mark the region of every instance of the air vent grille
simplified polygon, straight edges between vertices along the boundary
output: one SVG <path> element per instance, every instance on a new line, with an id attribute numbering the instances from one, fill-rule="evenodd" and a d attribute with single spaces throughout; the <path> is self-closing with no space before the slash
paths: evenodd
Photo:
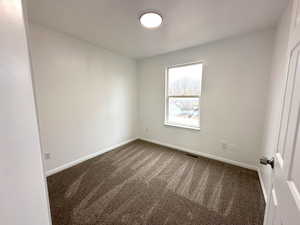
<path id="1" fill-rule="evenodd" d="M 199 157 L 193 154 L 187 153 L 184 154 L 190 157 L 197 158 L 199 158 Z"/>

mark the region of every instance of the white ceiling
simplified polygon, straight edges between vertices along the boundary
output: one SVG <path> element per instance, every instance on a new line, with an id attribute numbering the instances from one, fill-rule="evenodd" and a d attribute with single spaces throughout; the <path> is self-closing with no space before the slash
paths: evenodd
<path id="1" fill-rule="evenodd" d="M 288 0 L 28 0 L 29 17 L 31 21 L 72 35 L 116 52 L 135 58 L 141 58 L 164 53 L 201 44 L 256 30 L 267 28 L 275 25 L 284 8 L 286 7 Z M 139 24 L 138 17 L 141 12 L 148 9 L 153 9 L 159 11 L 162 15 L 164 19 L 162 27 L 154 30 L 148 30 L 144 28 Z"/>

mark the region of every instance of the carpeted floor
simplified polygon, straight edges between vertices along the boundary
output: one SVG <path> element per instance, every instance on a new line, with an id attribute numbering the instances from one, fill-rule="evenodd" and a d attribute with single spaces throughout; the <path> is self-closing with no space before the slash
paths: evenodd
<path id="1" fill-rule="evenodd" d="M 48 184 L 53 225 L 195 225 L 262 225 L 265 205 L 257 174 L 256 172 L 205 158 L 196 158 L 168 148 L 142 141 L 136 141 L 125 146 L 92 159 L 57 174 L 48 177 Z"/>

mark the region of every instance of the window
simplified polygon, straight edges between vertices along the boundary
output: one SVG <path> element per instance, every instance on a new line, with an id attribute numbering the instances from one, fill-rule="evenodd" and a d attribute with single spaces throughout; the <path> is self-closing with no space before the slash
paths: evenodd
<path id="1" fill-rule="evenodd" d="M 165 124 L 180 127 L 196 129 L 200 129 L 200 105 L 201 87 L 202 77 L 203 63 L 193 63 L 184 65 L 169 67 L 166 72 L 166 91 L 165 114 Z"/>

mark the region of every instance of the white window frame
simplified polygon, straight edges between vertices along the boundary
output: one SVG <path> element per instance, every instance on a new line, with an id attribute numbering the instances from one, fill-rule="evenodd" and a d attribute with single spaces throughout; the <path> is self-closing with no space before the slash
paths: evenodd
<path id="1" fill-rule="evenodd" d="M 200 130 L 201 120 L 201 113 L 200 115 L 201 107 L 201 100 L 202 87 L 199 95 L 183 95 L 169 96 L 168 93 L 169 86 L 168 88 L 169 81 L 168 83 L 169 75 L 169 69 L 173 68 L 180 67 L 188 66 L 198 64 L 202 64 L 202 72 L 201 83 L 202 85 L 203 77 L 204 65 L 203 61 L 199 61 L 195 62 L 180 64 L 173 65 L 166 67 L 165 72 L 165 112 L 164 125 L 169 126 L 177 127 L 181 128 L 185 128 L 195 130 Z M 199 122 L 198 126 L 190 126 L 182 124 L 172 123 L 174 122 L 169 122 L 168 118 L 169 112 L 168 114 L 169 108 L 169 103 L 168 105 L 169 99 L 170 97 L 187 98 L 191 97 L 200 99 L 199 100 Z"/>

